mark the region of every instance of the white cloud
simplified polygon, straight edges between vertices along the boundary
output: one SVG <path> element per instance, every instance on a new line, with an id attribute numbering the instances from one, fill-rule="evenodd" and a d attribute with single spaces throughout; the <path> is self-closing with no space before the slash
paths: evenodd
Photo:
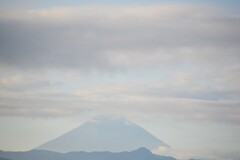
<path id="1" fill-rule="evenodd" d="M 170 148 L 162 147 L 157 148 L 159 149 L 153 150 L 153 153 L 157 154 L 164 155 L 172 156 L 178 159 L 201 159 L 216 160 L 216 159 L 220 160 L 233 159 L 233 160 L 238 158 L 239 154 L 238 152 L 231 152 L 229 155 L 229 152 L 227 152 L 211 151 L 204 149 L 200 150 L 202 151 L 197 151 L 193 149 L 194 150 L 189 151 L 185 150 L 181 150 Z"/>

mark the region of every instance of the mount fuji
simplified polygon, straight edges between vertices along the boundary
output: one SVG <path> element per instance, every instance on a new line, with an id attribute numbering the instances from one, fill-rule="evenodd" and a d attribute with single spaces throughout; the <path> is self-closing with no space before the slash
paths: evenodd
<path id="1" fill-rule="evenodd" d="M 92 119 L 86 122 L 80 126 L 66 133 L 61 136 L 47 142 L 35 148 L 37 150 L 45 150 L 58 152 L 63 153 L 74 151 L 84 151 L 88 152 L 99 151 L 107 151 L 114 152 L 129 151 L 134 150 L 141 147 L 144 147 L 150 150 L 158 148 L 159 146 L 168 147 L 168 145 L 141 127 L 131 122 L 130 122 L 123 118 L 116 118 L 103 116 L 99 116 Z"/>

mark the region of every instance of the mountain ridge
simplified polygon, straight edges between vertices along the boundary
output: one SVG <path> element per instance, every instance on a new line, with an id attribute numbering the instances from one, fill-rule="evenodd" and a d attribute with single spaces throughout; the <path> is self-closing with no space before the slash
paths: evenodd
<path id="1" fill-rule="evenodd" d="M 128 160 L 176 160 L 175 158 L 168 156 L 163 156 L 152 154 L 152 152 L 145 148 L 141 147 L 141 148 L 132 151 L 116 152 L 117 153 L 109 152 L 87 152 L 81 151 L 75 152 L 61 153 L 43 150 L 34 150 L 23 152 L 10 152 L 0 151 L 0 157 L 4 159 L 19 160 L 48 160 L 80 160 L 78 159 L 85 160 L 123 160 L 121 159 Z"/>

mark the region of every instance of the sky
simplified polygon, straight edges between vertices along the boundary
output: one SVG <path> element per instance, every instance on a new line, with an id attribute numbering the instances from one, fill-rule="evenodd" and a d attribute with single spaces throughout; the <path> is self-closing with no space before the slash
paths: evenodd
<path id="1" fill-rule="evenodd" d="M 227 160 L 237 160 L 240 156 L 240 82 L 240 1 L 236 0 L 154 0 L 144 1 L 130 0 L 114 1 L 104 0 L 100 1 L 92 0 L 69 1 L 57 0 L 2 0 L 0 6 L 0 150 L 15 151 L 24 151 L 29 150 L 70 130 L 82 124 L 94 116 L 101 115 L 122 116 L 143 127 L 160 139 L 170 145 L 172 149 L 158 148 L 154 152 L 158 154 L 168 154 L 180 159 L 185 158 L 197 158 Z"/>

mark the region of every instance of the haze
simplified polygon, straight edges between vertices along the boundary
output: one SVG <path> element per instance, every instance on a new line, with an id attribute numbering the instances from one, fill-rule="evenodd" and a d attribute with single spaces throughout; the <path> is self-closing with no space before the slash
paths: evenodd
<path id="1" fill-rule="evenodd" d="M 24 151 L 32 149 L 82 124 L 96 115 L 122 116 L 143 127 L 157 137 L 162 139 L 173 148 L 158 148 L 154 153 L 171 155 L 177 158 L 199 158 L 225 160 L 230 159 L 235 160 L 239 159 L 240 137 L 240 62 L 240 0 L 191 0 L 167 1 L 161 0 L 137 1 L 133 0 L 125 1 L 92 1 L 83 0 L 77 1 L 37 0 L 7 1 L 0 1 L 0 146 L 0 150 L 15 151 Z"/>

